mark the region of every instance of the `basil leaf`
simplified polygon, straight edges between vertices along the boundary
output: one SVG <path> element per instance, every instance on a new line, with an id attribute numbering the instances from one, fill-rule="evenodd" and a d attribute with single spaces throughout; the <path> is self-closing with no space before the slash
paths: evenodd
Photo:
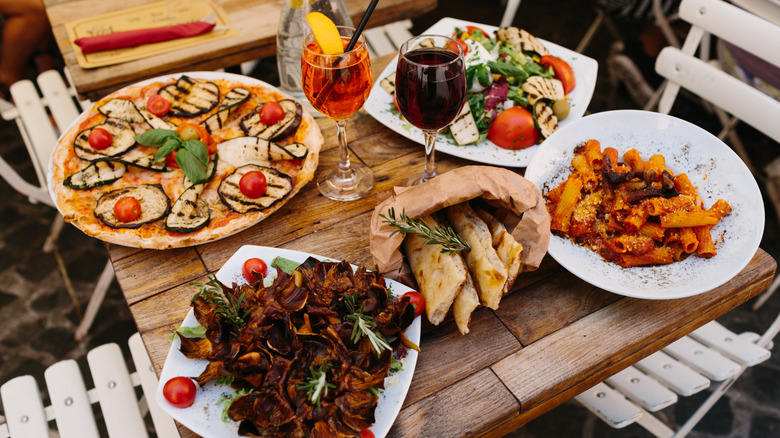
<path id="1" fill-rule="evenodd" d="M 205 181 L 207 162 L 201 160 L 186 147 L 182 147 L 176 154 L 176 161 L 187 177 L 194 185 Z"/>
<path id="2" fill-rule="evenodd" d="M 491 83 L 490 72 L 486 66 L 480 65 L 476 72 L 476 78 L 480 84 L 484 87 L 488 87 Z"/>
<path id="3" fill-rule="evenodd" d="M 162 146 L 156 151 L 154 162 L 156 163 L 163 160 L 170 153 L 180 148 L 182 144 L 178 136 L 168 138 Z"/>
<path id="4" fill-rule="evenodd" d="M 493 73 L 500 74 L 506 76 L 512 76 L 521 80 L 525 80 L 529 75 L 522 69 L 508 63 L 501 63 L 493 61 L 489 61 L 488 66 Z"/>
<path id="5" fill-rule="evenodd" d="M 300 263 L 282 257 L 276 256 L 271 263 L 271 267 L 277 268 L 289 275 L 293 272 L 292 271 L 300 265 Z"/>
<path id="6" fill-rule="evenodd" d="M 206 144 L 198 140 L 187 140 L 183 142 L 183 147 L 193 154 L 195 158 L 207 165 L 209 160 L 209 156 Z"/>
<path id="7" fill-rule="evenodd" d="M 134 137 L 137 142 L 143 145 L 152 146 L 163 146 L 169 138 L 178 138 L 178 135 L 174 130 L 160 129 L 155 128 Z"/>

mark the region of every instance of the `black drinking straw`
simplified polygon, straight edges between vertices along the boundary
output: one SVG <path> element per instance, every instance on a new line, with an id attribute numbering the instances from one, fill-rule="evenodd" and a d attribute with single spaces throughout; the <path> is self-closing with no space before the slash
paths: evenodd
<path id="1" fill-rule="evenodd" d="M 345 50 L 347 52 L 352 51 L 376 6 L 379 0 L 372 0 L 365 12 L 355 30 Z M 339 69 L 339 72 L 332 76 L 331 79 L 319 93 L 314 104 L 315 107 L 319 107 L 330 94 L 337 81 L 340 80 L 343 75 L 346 71 L 346 69 Z M 335 61 L 334 65 L 339 65 L 343 59 L 342 55 Z"/>

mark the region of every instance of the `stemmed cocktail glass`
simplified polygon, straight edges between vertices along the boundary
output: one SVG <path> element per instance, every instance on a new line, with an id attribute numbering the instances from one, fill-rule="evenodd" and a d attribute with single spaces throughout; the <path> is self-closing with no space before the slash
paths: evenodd
<path id="1" fill-rule="evenodd" d="M 415 185 L 426 181 L 437 175 L 434 155 L 436 138 L 440 130 L 451 123 L 460 113 L 466 98 L 466 81 L 463 54 L 461 47 L 454 39 L 436 35 L 422 35 L 409 40 L 401 46 L 396 73 L 395 97 L 401 114 L 413 125 L 423 131 L 425 138 L 425 168 L 423 174 L 413 176 L 406 181 L 406 185 Z"/>
<path id="2" fill-rule="evenodd" d="M 340 54 L 323 54 L 315 39 L 314 34 L 310 33 L 304 40 L 302 60 L 302 84 L 304 93 L 315 109 L 329 117 L 336 122 L 339 142 L 339 164 L 337 168 L 326 172 L 318 183 L 318 188 L 323 195 L 331 199 L 347 201 L 357 199 L 368 193 L 374 185 L 374 176 L 370 168 L 359 162 L 351 162 L 346 137 L 346 126 L 348 118 L 360 109 L 368 97 L 372 86 L 373 79 L 369 57 L 364 37 L 360 36 L 353 49 Z M 354 28 L 343 26 L 337 26 L 345 47 L 355 32 Z"/>

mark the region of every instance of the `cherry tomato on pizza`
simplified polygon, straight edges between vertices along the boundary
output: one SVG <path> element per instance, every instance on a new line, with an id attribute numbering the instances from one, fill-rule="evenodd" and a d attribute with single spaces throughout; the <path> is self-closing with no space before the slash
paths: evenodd
<path id="1" fill-rule="evenodd" d="M 161 117 L 166 115 L 170 110 L 170 103 L 164 98 L 158 94 L 153 94 L 147 101 L 147 110 L 156 116 Z"/>
<path id="2" fill-rule="evenodd" d="M 256 258 L 250 258 L 243 263 L 242 270 L 242 274 L 246 281 L 251 284 L 256 281 L 261 279 L 267 275 L 267 265 L 262 259 Z"/>
<path id="3" fill-rule="evenodd" d="M 570 65 L 565 61 L 557 57 L 550 55 L 542 55 L 539 62 L 546 67 L 552 67 L 556 77 L 558 79 L 562 82 L 565 94 L 568 94 L 575 88 L 576 84 L 574 73 Z"/>
<path id="4" fill-rule="evenodd" d="M 210 155 L 211 155 L 217 152 L 217 146 L 216 142 L 202 125 L 191 123 L 184 123 L 178 127 L 176 131 L 179 136 L 184 140 L 199 140 L 205 144 Z"/>
<path id="5" fill-rule="evenodd" d="M 253 199 L 263 196 L 267 191 L 267 183 L 265 175 L 260 171 L 250 171 L 243 175 L 239 181 L 239 188 L 242 194 Z"/>
<path id="6" fill-rule="evenodd" d="M 188 377 L 178 376 L 167 381 L 163 388 L 163 396 L 172 406 L 179 408 L 187 408 L 193 404 L 196 396 L 197 388 L 193 380 Z"/>
<path id="7" fill-rule="evenodd" d="M 284 119 L 284 110 L 281 105 L 277 102 L 265 102 L 260 109 L 260 121 L 265 125 L 272 125 Z"/>
<path id="8" fill-rule="evenodd" d="M 410 291 L 403 294 L 403 296 L 409 297 L 411 303 L 415 309 L 415 317 L 419 316 L 424 312 L 426 303 L 425 299 L 421 293 L 414 291 Z"/>
<path id="9" fill-rule="evenodd" d="M 499 147 L 512 150 L 523 149 L 534 145 L 540 141 L 540 135 L 536 127 L 532 114 L 523 107 L 513 106 L 500 113 L 495 119 L 489 128 L 488 133 L 488 139 Z"/>
<path id="10" fill-rule="evenodd" d="M 141 215 L 141 204 L 135 197 L 127 196 L 119 199 L 114 205 L 113 211 L 116 218 L 122 222 L 130 222 L 138 219 Z"/>
<path id="11" fill-rule="evenodd" d="M 93 128 L 88 137 L 88 142 L 91 147 L 97 150 L 103 150 L 109 147 L 113 142 L 113 138 L 110 132 L 105 129 L 101 128 Z"/>

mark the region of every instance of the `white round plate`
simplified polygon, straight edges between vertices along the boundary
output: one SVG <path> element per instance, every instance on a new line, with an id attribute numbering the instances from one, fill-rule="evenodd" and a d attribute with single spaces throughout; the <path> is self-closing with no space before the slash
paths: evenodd
<path id="1" fill-rule="evenodd" d="M 176 376 L 197 377 L 206 367 L 209 361 L 188 359 L 180 351 L 180 340 L 176 336 L 173 341 L 161 373 L 156 396 L 157 401 L 161 408 L 182 424 L 199 435 L 212 438 L 237 438 L 238 423 L 230 421 L 226 423 L 221 420 L 222 407 L 215 405 L 221 394 L 230 394 L 233 389 L 223 386 L 218 386 L 211 382 L 198 389 L 195 402 L 191 407 L 182 409 L 174 407 L 165 400 L 162 391 L 165 382 Z M 380 393 L 375 415 L 376 421 L 370 429 L 376 437 L 384 437 L 388 432 L 400 410 L 410 385 L 416 364 L 418 353 L 413 350 L 408 350 L 408 354 L 403 364 L 403 370 L 385 379 L 385 390 Z M 327 262 L 328 258 L 302 252 L 266 247 L 247 245 L 241 247 L 223 266 L 216 274 L 217 279 L 225 285 L 246 283 L 242 275 L 242 267 L 245 260 L 256 257 L 264 260 L 269 266 L 276 256 L 303 263 L 310 256 Z M 420 346 L 421 317 L 417 317 L 404 333 L 413 342 Z M 385 279 L 388 287 L 394 295 L 398 296 L 413 289 L 393 280 Z M 183 327 L 195 326 L 199 325 L 191 309 L 182 323 Z"/>
<path id="2" fill-rule="evenodd" d="M 562 127 L 572 123 L 584 115 L 593 94 L 597 78 L 598 64 L 594 59 L 547 41 L 539 39 L 551 54 L 560 57 L 571 65 L 575 75 L 576 87 L 569 95 L 571 107 L 569 116 L 558 124 Z M 509 150 L 498 147 L 488 140 L 475 145 L 458 146 L 453 140 L 439 134 L 436 144 L 436 151 L 477 162 L 508 167 L 526 167 L 539 147 L 538 145 L 520 150 Z M 375 80 L 370 96 L 364 105 L 365 110 L 381 123 L 398 133 L 424 146 L 424 137 L 421 131 L 402 119 L 394 112 L 392 95 L 388 94 L 379 84 L 382 79 L 395 72 L 398 59 L 397 55 Z M 451 18 L 443 18 L 424 32 L 424 34 L 452 35 L 456 27 L 475 26 L 491 34 L 499 28 L 493 26 Z"/>
<path id="3" fill-rule="evenodd" d="M 636 148 L 645 160 L 653 154 L 661 154 L 665 157 L 667 166 L 674 174 L 686 173 L 708 208 L 719 199 L 727 201 L 733 210 L 712 229 L 713 239 L 716 243 L 717 255 L 707 260 L 693 255 L 682 261 L 662 266 L 625 268 L 606 261 L 594 252 L 567 239 L 553 234 L 548 251 L 562 266 L 580 278 L 602 289 L 626 296 L 649 299 L 667 299 L 688 297 L 714 289 L 732 278 L 744 268 L 756 253 L 764 231 L 764 205 L 758 185 L 745 164 L 728 146 L 708 132 L 684 120 L 653 112 L 623 110 L 604 112 L 590 115 L 560 129 L 545 141 L 528 166 L 525 177 L 536 184 L 543 193 L 561 183 L 573 171 L 570 164 L 575 146 L 589 139 L 599 139 L 602 148 L 615 147 L 620 155 L 630 148 Z"/>

